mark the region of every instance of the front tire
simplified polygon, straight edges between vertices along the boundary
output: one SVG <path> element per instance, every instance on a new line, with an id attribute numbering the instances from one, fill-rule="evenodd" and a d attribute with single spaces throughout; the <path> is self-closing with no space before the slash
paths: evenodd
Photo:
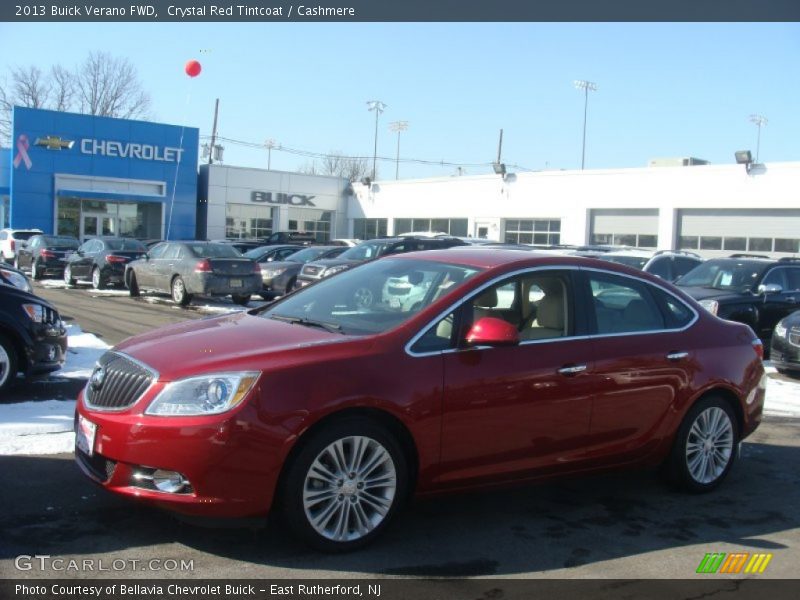
<path id="1" fill-rule="evenodd" d="M 67 287 L 73 287 L 77 281 L 73 277 L 71 271 L 71 266 L 66 264 L 64 271 L 63 278 L 64 282 Z"/>
<path id="2" fill-rule="evenodd" d="M 15 347 L 7 337 L 0 335 L 0 392 L 6 392 L 15 382 L 18 366 L 18 361 Z"/>
<path id="3" fill-rule="evenodd" d="M 408 487 L 408 468 L 404 453 L 396 439 L 384 428 L 372 420 L 358 417 L 341 420 L 321 429 L 313 435 L 288 465 L 281 499 L 286 521 L 291 530 L 314 548 L 328 552 L 346 552 L 365 546 L 381 534 L 390 523 L 406 495 Z"/>
<path id="4" fill-rule="evenodd" d="M 191 295 L 186 290 L 185 284 L 181 277 L 177 275 L 173 280 L 171 287 L 171 293 L 173 301 L 181 306 L 187 306 L 191 300 Z"/>
<path id="5" fill-rule="evenodd" d="M 236 294 L 232 294 L 232 298 L 233 302 L 242 306 L 246 306 L 249 302 L 251 298 L 251 294 L 242 294 L 244 295 Z"/>
<path id="6" fill-rule="evenodd" d="M 702 493 L 710 491 L 717 487 L 729 473 L 736 459 L 739 437 L 737 419 L 730 405 L 724 400 L 715 396 L 710 396 L 699 401 L 689 410 L 678 431 L 669 460 L 668 471 L 672 480 L 685 490 L 696 493 Z"/>
<path id="7" fill-rule="evenodd" d="M 135 272 L 131 271 L 129 275 L 128 284 L 129 293 L 130 297 L 140 297 L 140 291 L 136 277 Z"/>

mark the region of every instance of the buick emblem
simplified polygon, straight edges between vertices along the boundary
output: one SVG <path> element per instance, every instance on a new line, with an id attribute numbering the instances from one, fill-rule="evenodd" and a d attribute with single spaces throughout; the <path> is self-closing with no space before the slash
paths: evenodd
<path id="1" fill-rule="evenodd" d="M 105 378 L 106 372 L 103 366 L 96 368 L 93 372 L 90 379 L 91 386 L 95 389 L 98 389 L 102 387 Z"/>

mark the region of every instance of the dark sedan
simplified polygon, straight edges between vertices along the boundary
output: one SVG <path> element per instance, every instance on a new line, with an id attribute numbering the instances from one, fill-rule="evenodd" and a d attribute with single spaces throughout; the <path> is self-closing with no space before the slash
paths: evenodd
<path id="1" fill-rule="evenodd" d="M 129 238 L 95 238 L 87 241 L 83 244 L 71 255 L 67 259 L 63 274 L 64 282 L 69 286 L 73 286 L 78 281 L 90 281 L 95 289 L 104 289 L 110 284 L 120 284 L 124 282 L 125 267 L 128 262 L 145 254 L 147 250 L 140 240 Z"/>
<path id="2" fill-rule="evenodd" d="M 231 245 L 202 241 L 183 241 L 179 242 L 165 242 L 154 247 L 140 259 L 132 262 L 126 267 L 125 282 L 132 296 L 139 296 L 143 290 L 169 293 L 177 304 L 184 306 L 189 304 L 194 295 L 213 296 L 231 296 L 236 304 L 247 305 L 252 293 L 258 293 L 261 288 L 261 274 L 257 263 L 240 255 Z"/>
<path id="3" fill-rule="evenodd" d="M 269 261 L 260 265 L 263 285 L 262 297 L 267 300 L 284 295 L 294 289 L 297 277 L 303 265 L 311 261 L 325 259 L 335 258 L 348 249 L 348 246 L 311 246 L 293 253 L 283 260 Z"/>
<path id="4" fill-rule="evenodd" d="M 780 373 L 792 372 L 796 375 L 800 373 L 800 311 L 796 311 L 779 321 L 775 327 L 771 340 L 771 349 L 770 356 L 773 364 Z"/>
<path id="5" fill-rule="evenodd" d="M 265 263 L 269 262 L 282 261 L 291 255 L 304 248 L 304 246 L 293 244 L 289 245 L 285 244 L 279 245 L 263 245 L 250 249 L 243 253 L 244 256 L 253 260 L 258 263 Z"/>
<path id="6" fill-rule="evenodd" d="M 35 280 L 40 279 L 49 275 L 59 277 L 63 275 L 67 260 L 80 246 L 79 239 L 69 236 L 36 235 L 31 237 L 26 246 L 19 248 L 17 252 L 17 262 L 20 268 L 30 269 L 31 278 Z"/>

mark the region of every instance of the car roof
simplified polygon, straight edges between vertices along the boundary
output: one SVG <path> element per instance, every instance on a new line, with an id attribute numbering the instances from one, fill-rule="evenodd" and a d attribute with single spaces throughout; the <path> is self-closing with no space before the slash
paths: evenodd
<path id="1" fill-rule="evenodd" d="M 654 251 L 650 251 L 638 249 L 626 249 L 624 250 L 616 250 L 607 252 L 602 254 L 602 257 L 625 256 L 633 257 L 638 258 L 649 258 L 654 256 Z"/>
<path id="2" fill-rule="evenodd" d="M 567 256 L 533 250 L 491 248 L 479 246 L 464 246 L 456 248 L 451 248 L 432 251 L 419 251 L 392 255 L 388 258 L 417 259 L 448 263 L 484 269 L 508 265 L 517 265 L 521 267 L 541 265 L 568 265 L 592 267 L 597 267 L 597 259 L 575 256 Z M 623 266 L 608 262 L 602 267 L 628 273 L 636 271 Z"/>

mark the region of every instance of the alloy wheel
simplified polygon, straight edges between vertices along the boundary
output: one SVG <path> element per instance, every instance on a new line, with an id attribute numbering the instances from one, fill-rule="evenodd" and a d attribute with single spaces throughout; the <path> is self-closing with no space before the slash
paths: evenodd
<path id="1" fill-rule="evenodd" d="M 11 364 L 11 359 L 9 355 L 4 346 L 0 343 L 0 388 L 1 390 L 10 376 Z"/>
<path id="2" fill-rule="evenodd" d="M 345 542 L 361 539 L 381 524 L 391 509 L 397 493 L 397 473 L 391 454 L 384 446 L 372 438 L 361 436 L 353 436 L 336 440 L 321 451 L 314 460 L 306 473 L 303 489 L 303 506 L 308 522 L 317 534 L 332 541 Z"/>
<path id="3" fill-rule="evenodd" d="M 734 435 L 733 424 L 728 414 L 722 409 L 718 407 L 711 407 L 698 414 L 690 429 L 687 437 L 685 458 L 689 473 L 696 482 L 704 484 L 712 483 L 723 475 L 733 456 Z"/>

